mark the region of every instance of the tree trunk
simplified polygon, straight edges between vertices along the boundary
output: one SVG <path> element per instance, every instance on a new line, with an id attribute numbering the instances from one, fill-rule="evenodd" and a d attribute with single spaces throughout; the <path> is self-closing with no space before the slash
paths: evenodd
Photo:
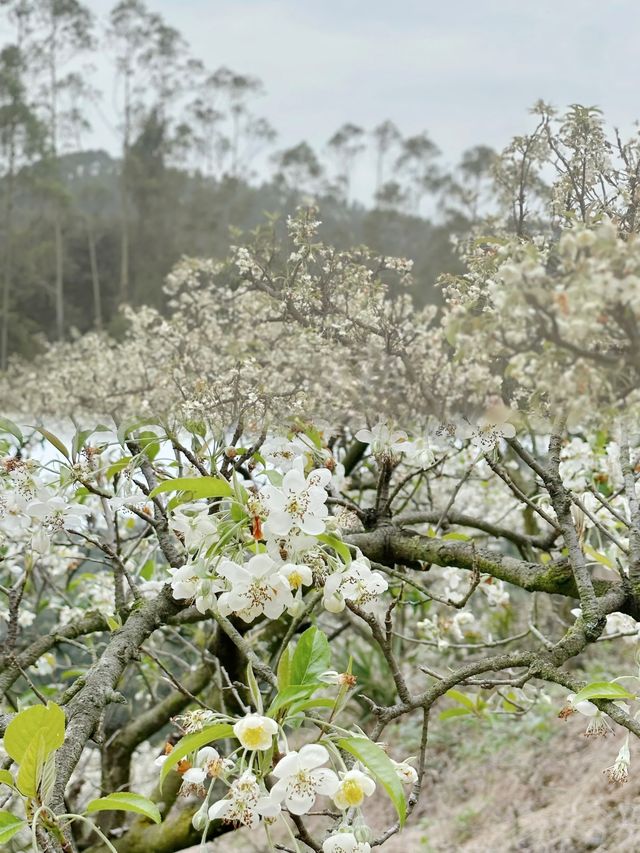
<path id="1" fill-rule="evenodd" d="M 0 330 L 0 370 L 7 370 L 8 356 L 9 313 L 12 284 L 13 264 L 13 209 L 14 187 L 14 153 L 12 145 L 9 160 L 9 167 L 7 177 L 7 193 L 5 213 L 5 256 L 2 297 L 2 320 Z"/>
<path id="2" fill-rule="evenodd" d="M 86 216 L 86 224 L 91 272 L 94 310 L 94 325 L 97 330 L 101 330 L 103 325 L 101 298 L 101 289 L 99 275 L 95 238 L 90 218 Z"/>
<path id="3" fill-rule="evenodd" d="M 56 335 L 58 340 L 63 340 L 64 336 L 64 288 L 63 265 L 63 248 L 62 227 L 60 219 L 60 212 L 57 211 L 54 227 L 55 251 L 55 293 L 56 315 Z"/>

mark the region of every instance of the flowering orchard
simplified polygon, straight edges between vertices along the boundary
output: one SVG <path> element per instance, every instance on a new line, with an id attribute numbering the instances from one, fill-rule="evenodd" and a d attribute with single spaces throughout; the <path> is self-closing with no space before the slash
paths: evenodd
<path id="1" fill-rule="evenodd" d="M 304 208 L 289 220 L 286 235 L 273 223 L 259 229 L 224 262 L 184 259 L 166 283 L 169 317 L 147 310 L 128 313 L 129 329 L 119 342 L 94 334 L 52 348 L 31 364 L 16 363 L 2 386 L 10 417 L 0 418 L 0 591 L 2 595 L 0 839 L 15 851 L 174 852 L 246 827 L 261 833 L 260 849 L 361 853 L 386 845 L 419 811 L 434 729 L 502 717 L 511 721 L 516 739 L 520 717 L 554 703 L 558 727 L 569 714 L 584 717 L 585 735 L 614 735 L 602 786 L 626 781 L 640 728 L 637 671 L 622 662 L 596 681 L 586 675 L 593 648 L 636 643 L 640 613 L 640 445 L 637 380 L 640 252 L 633 217 L 637 147 L 620 145 L 616 164 L 596 113 L 575 110 L 561 120 L 539 104 L 537 130 L 509 146 L 497 168 L 502 193 L 516 201 L 461 245 L 466 272 L 443 280 L 444 306 L 415 309 L 410 296 L 410 262 L 358 250 L 343 253 L 319 240 L 317 210 Z M 556 182 L 543 194 L 538 173 L 550 164 L 557 168 Z"/>

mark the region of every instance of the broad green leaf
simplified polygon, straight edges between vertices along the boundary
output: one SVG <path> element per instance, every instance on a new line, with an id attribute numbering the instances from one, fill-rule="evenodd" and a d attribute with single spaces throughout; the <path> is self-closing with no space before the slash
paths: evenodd
<path id="1" fill-rule="evenodd" d="M 230 737 L 234 737 L 233 728 L 230 724 L 224 723 L 219 723 L 207 727 L 200 731 L 187 735 L 179 740 L 167 757 L 161 768 L 160 781 L 163 781 L 171 769 L 177 765 L 179 761 L 192 752 L 214 741 Z"/>
<path id="2" fill-rule="evenodd" d="M 18 832 L 23 828 L 27 828 L 27 822 L 5 811 L 0 811 L 0 843 L 6 843 Z"/>
<path id="3" fill-rule="evenodd" d="M 109 615 L 106 617 L 108 626 L 111 632 L 114 632 L 118 630 L 122 627 L 122 620 L 119 614 L 115 614 L 113 615 Z"/>
<path id="4" fill-rule="evenodd" d="M 317 536 L 318 540 L 335 550 L 345 564 L 349 564 L 351 561 L 351 552 L 346 544 L 336 537 L 330 534 L 322 534 Z"/>
<path id="5" fill-rule="evenodd" d="M 328 641 L 325 635 L 313 625 L 303 633 L 300 637 L 291 661 L 290 684 L 301 685 L 317 681 L 320 675 L 330 668 L 331 654 Z"/>
<path id="6" fill-rule="evenodd" d="M 14 781 L 12 775 L 9 771 L 4 769 L 0 769 L 0 784 L 5 784 L 9 786 L 13 787 Z"/>
<path id="7" fill-rule="evenodd" d="M 142 815 L 158 825 L 162 819 L 157 805 L 147 798 L 141 795 L 129 792 L 116 792 L 104 797 L 98 798 L 93 800 L 87 805 L 86 813 L 92 813 L 111 810 L 131 812 Z"/>
<path id="8" fill-rule="evenodd" d="M 129 456 L 124 456 L 110 465 L 106 471 L 106 475 L 107 479 L 111 480 L 119 473 L 128 467 L 132 461 L 133 457 Z"/>
<path id="9" fill-rule="evenodd" d="M 477 707 L 475 701 L 470 697 L 455 689 L 451 689 L 445 694 L 448 698 L 452 699 L 473 713 L 477 713 Z"/>
<path id="10" fill-rule="evenodd" d="M 315 690 L 324 685 L 319 682 L 300 685 L 300 684 L 290 685 L 278 693 L 274 699 L 267 712 L 269 716 L 273 717 L 282 709 L 293 703 L 303 699 L 308 699 Z"/>
<path id="11" fill-rule="evenodd" d="M 614 569 L 615 567 L 613 561 L 603 554 L 597 551 L 587 544 L 584 544 L 583 547 L 584 552 L 590 557 L 599 563 L 610 569 Z"/>
<path id="12" fill-rule="evenodd" d="M 324 697 L 318 697 L 292 703 L 289 709 L 289 714 L 293 715 L 308 710 L 315 708 L 328 708 L 333 709 L 335 705 L 335 700 Z"/>
<path id="13" fill-rule="evenodd" d="M 251 663 L 249 663 L 246 671 L 247 683 L 250 696 L 254 706 L 259 714 L 263 715 L 263 702 L 261 693 L 256 679 L 253 670 Z"/>
<path id="14" fill-rule="evenodd" d="M 4 417 L 0 417 L 0 431 L 11 434 L 18 440 L 20 444 L 23 444 L 24 440 L 23 434 L 17 425 L 10 420 Z"/>
<path id="15" fill-rule="evenodd" d="M 446 709 L 439 714 L 439 720 L 445 720 L 451 718 L 465 716 L 474 715 L 474 712 L 462 707 L 456 707 L 452 708 Z"/>
<path id="16" fill-rule="evenodd" d="M 262 474 L 267 477 L 267 478 L 271 484 L 277 487 L 281 486 L 283 478 L 283 474 L 273 469 L 268 469 L 262 472 Z M 262 458 L 259 459 L 264 464 L 266 464 Z"/>
<path id="17" fill-rule="evenodd" d="M 155 569 L 155 561 L 152 559 L 148 559 L 144 564 L 141 569 L 139 573 L 139 577 L 146 581 L 151 580 Z"/>
<path id="18" fill-rule="evenodd" d="M 16 786 L 24 796 L 33 798 L 37 796 L 43 769 L 47 757 L 44 734 L 39 732 L 31 740 L 22 757 L 16 779 Z"/>
<path id="19" fill-rule="evenodd" d="M 28 708 L 18 713 L 7 727 L 4 737 L 4 748 L 8 755 L 19 765 L 22 761 L 25 753 L 31 742 L 38 734 L 42 734 L 46 755 L 60 747 L 64 741 L 65 719 L 63 710 L 53 702 L 49 702 L 47 706 L 39 705 Z"/>
<path id="20" fill-rule="evenodd" d="M 93 434 L 94 430 L 92 429 L 88 429 L 86 430 L 77 430 L 72 439 L 72 452 L 75 459 L 84 446 L 88 438 Z"/>
<path id="21" fill-rule="evenodd" d="M 287 645 L 282 654 L 278 663 L 277 672 L 277 681 L 279 690 L 281 691 L 290 685 L 291 654 L 289 645 Z"/>
<path id="22" fill-rule="evenodd" d="M 51 444 L 69 461 L 72 461 L 68 450 L 60 439 L 52 433 L 43 427 L 34 426 L 33 428 L 39 432 Z"/>
<path id="23" fill-rule="evenodd" d="M 51 800 L 56 779 L 56 767 L 55 752 L 52 752 L 47 758 L 42 769 L 41 778 L 39 786 L 40 792 L 40 797 L 43 804 L 47 805 Z"/>
<path id="24" fill-rule="evenodd" d="M 468 535 L 458 532 L 451 532 L 446 534 L 441 537 L 444 540 L 469 541 L 472 537 Z"/>
<path id="25" fill-rule="evenodd" d="M 389 757 L 380 746 L 367 738 L 360 737 L 342 738 L 337 741 L 337 746 L 351 754 L 364 765 L 385 789 L 395 808 L 402 828 L 406 817 L 406 801 L 402 785 L 395 768 Z"/>
<path id="26" fill-rule="evenodd" d="M 637 697 L 619 684 L 614 682 L 592 682 L 587 685 L 578 692 L 573 700 L 573 704 L 582 701 L 594 699 L 619 700 L 627 699 L 632 700 Z"/>
<path id="27" fill-rule="evenodd" d="M 178 491 L 191 493 L 193 499 L 215 497 L 231 497 L 233 494 L 233 490 L 230 484 L 224 479 L 217 477 L 202 477 L 191 477 L 177 478 L 165 481 L 161 483 L 152 490 L 149 496 L 152 498 L 161 493 Z"/>

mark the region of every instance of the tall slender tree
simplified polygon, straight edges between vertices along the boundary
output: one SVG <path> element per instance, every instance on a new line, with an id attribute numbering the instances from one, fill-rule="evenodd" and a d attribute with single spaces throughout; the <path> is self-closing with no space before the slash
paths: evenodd
<path id="1" fill-rule="evenodd" d="M 40 151 L 43 139 L 42 126 L 29 102 L 25 79 L 25 63 L 23 53 L 19 44 L 5 46 L 0 53 L 0 161 L 4 188 L 3 267 L 0 337 L 0 370 L 6 370 L 9 348 L 9 336 L 14 269 L 14 243 L 16 190 L 21 166 L 31 160 Z"/>
<path id="2" fill-rule="evenodd" d="M 63 94 L 69 87 L 74 85 L 75 75 L 67 71 L 68 64 L 90 50 L 93 44 L 93 17 L 88 8 L 77 0 L 33 0 L 32 6 L 35 23 L 38 28 L 33 42 L 33 59 L 40 83 L 40 94 L 48 128 L 47 151 L 52 179 L 51 190 L 54 234 L 55 274 L 54 292 L 55 298 L 55 326 L 57 339 L 63 339 L 65 331 L 63 221 L 65 214 L 65 195 L 61 180 L 59 159 L 64 136 L 64 124 L 61 119 L 60 101 Z"/>

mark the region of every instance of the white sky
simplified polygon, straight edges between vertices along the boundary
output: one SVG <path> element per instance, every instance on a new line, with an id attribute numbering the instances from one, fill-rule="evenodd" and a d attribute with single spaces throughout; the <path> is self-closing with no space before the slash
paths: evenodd
<path id="1" fill-rule="evenodd" d="M 148 5 L 184 34 L 194 53 L 213 69 L 221 65 L 262 78 L 267 92 L 259 108 L 279 131 L 278 147 L 283 148 L 305 139 L 319 149 L 342 123 L 349 120 L 368 129 L 390 117 L 406 135 L 426 129 L 451 163 L 465 148 L 482 142 L 501 149 L 511 136 L 529 127 L 528 107 L 540 97 L 562 107 L 574 102 L 601 105 L 610 123 L 628 130 L 640 113 L 640 50 L 640 0 L 414 0 L 177 0 L 148 0 Z M 112 136 L 97 117 L 92 143 L 113 149 Z M 89 0 L 88 5 L 100 16 L 106 16 L 113 0 Z M 108 89 L 109 73 L 98 56 L 98 85 Z M 365 185 L 367 165 L 361 166 L 360 184 Z"/>

